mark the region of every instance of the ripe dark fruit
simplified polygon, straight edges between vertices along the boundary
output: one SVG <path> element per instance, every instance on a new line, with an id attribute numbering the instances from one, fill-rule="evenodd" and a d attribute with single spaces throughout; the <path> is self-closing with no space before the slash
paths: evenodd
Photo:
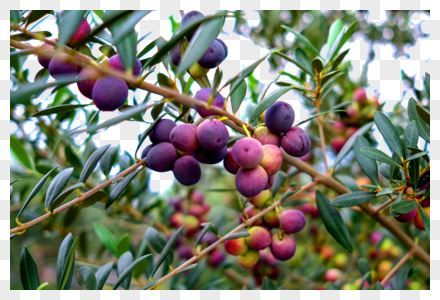
<path id="1" fill-rule="evenodd" d="M 238 191 L 242 195 L 246 197 L 252 197 L 258 195 L 262 191 L 263 191 L 266 186 L 268 180 L 268 176 L 264 170 L 260 165 L 252 169 L 246 169 L 240 168 L 237 174 L 235 183 Z"/>
<path id="2" fill-rule="evenodd" d="M 264 190 L 257 195 L 249 199 L 248 202 L 255 206 L 255 207 L 260 208 L 264 206 L 267 201 L 271 198 L 271 194 L 270 191 Z"/>
<path id="3" fill-rule="evenodd" d="M 229 135 L 228 131 L 223 123 L 216 119 L 211 120 L 207 119 L 200 124 L 197 128 L 197 138 L 200 144 L 206 149 L 210 151 L 217 151 L 225 147 L 229 139 Z"/>
<path id="4" fill-rule="evenodd" d="M 66 53 L 62 52 L 63 53 L 59 53 L 52 57 L 49 64 L 49 72 L 52 77 L 56 79 L 60 79 L 64 76 L 77 76 L 80 70 L 80 66 L 74 62 L 74 58 Z"/>
<path id="5" fill-rule="evenodd" d="M 148 152 L 149 152 L 154 145 L 150 145 L 146 147 L 142 152 L 141 157 L 142 159 L 147 157 Z"/>
<path id="6" fill-rule="evenodd" d="M 304 213 L 298 210 L 292 209 L 288 210 L 284 210 L 280 215 L 280 220 L 281 226 L 284 232 L 289 233 L 296 233 L 303 229 L 304 228 L 306 223 L 306 219 Z"/>
<path id="7" fill-rule="evenodd" d="M 250 268 L 257 264 L 260 254 L 258 253 L 260 252 L 255 250 L 249 249 L 245 254 L 241 255 L 238 256 L 238 262 L 241 266 L 246 268 Z"/>
<path id="8" fill-rule="evenodd" d="M 238 238 L 240 239 L 236 239 L 226 240 L 224 244 L 225 249 L 227 253 L 237 256 L 246 253 L 249 249 L 249 248 L 245 240 L 245 238 Z"/>
<path id="9" fill-rule="evenodd" d="M 199 204 L 194 204 L 189 207 L 188 212 L 189 214 L 194 216 L 198 218 L 202 216 L 204 213 L 203 207 Z"/>
<path id="10" fill-rule="evenodd" d="M 157 172 L 165 172 L 171 170 L 174 163 L 178 157 L 176 150 L 172 144 L 164 142 L 156 145 L 151 148 L 147 155 L 147 163 L 149 168 Z"/>
<path id="11" fill-rule="evenodd" d="M 77 84 L 79 91 L 86 97 L 90 99 L 92 99 L 92 94 L 93 88 L 100 74 L 97 70 L 92 67 L 83 67 L 79 73 L 79 76 L 83 76 L 92 77 L 95 79 L 90 79 L 82 81 L 79 81 Z"/>
<path id="12" fill-rule="evenodd" d="M 203 192 L 199 191 L 198 192 L 197 190 L 192 193 L 190 198 L 194 203 L 201 204 L 204 202 L 204 196 Z"/>
<path id="13" fill-rule="evenodd" d="M 87 20 L 85 18 L 80 24 L 74 33 L 71 37 L 67 44 L 71 46 L 75 46 L 78 45 L 89 36 L 91 32 L 91 28 Z"/>
<path id="14" fill-rule="evenodd" d="M 264 144 L 263 149 L 264 154 L 260 164 L 266 172 L 269 177 L 274 175 L 278 172 L 281 167 L 283 160 L 283 155 L 279 147 L 278 147 L 274 145 L 265 145 Z"/>
<path id="15" fill-rule="evenodd" d="M 108 62 L 111 67 L 115 69 L 120 71 L 124 71 L 126 70 L 122 61 L 119 55 L 120 54 L 116 54 L 111 57 Z M 136 77 L 138 77 L 141 71 L 142 67 L 142 65 L 139 59 L 137 58 L 136 57 L 135 62 L 133 69 L 133 75 Z"/>
<path id="16" fill-rule="evenodd" d="M 273 228 L 278 228 L 280 224 L 280 220 L 276 212 L 277 211 L 271 210 L 264 215 L 263 218 L 266 224 Z"/>
<path id="17" fill-rule="evenodd" d="M 210 254 L 208 258 L 208 264 L 215 268 L 219 267 L 224 261 L 226 257 L 225 256 L 224 252 L 218 249 L 214 249 Z"/>
<path id="18" fill-rule="evenodd" d="M 225 53 L 223 45 L 221 43 L 214 39 L 211 43 L 211 44 L 202 57 L 198 62 L 198 64 L 202 67 L 206 69 L 211 69 L 217 67 L 223 61 L 225 57 Z"/>
<path id="19" fill-rule="evenodd" d="M 53 56 L 53 54 L 51 53 L 44 52 L 39 54 L 38 55 L 38 60 L 41 66 L 42 66 L 47 69 L 49 68 L 49 64 Z M 47 43 L 45 43 L 41 46 L 41 50 L 46 51 L 50 50 L 54 50 L 55 48 L 51 45 Z"/>
<path id="20" fill-rule="evenodd" d="M 181 59 L 180 52 L 180 41 L 170 52 L 170 58 L 172 63 L 177 67 L 179 64 Z"/>
<path id="21" fill-rule="evenodd" d="M 190 186 L 196 184 L 200 180 L 201 176 L 201 171 L 200 164 L 191 156 L 183 156 L 175 161 L 172 170 L 175 177 L 180 183 L 186 186 Z"/>
<path id="22" fill-rule="evenodd" d="M 274 178 L 275 180 L 274 176 L 270 176 L 269 178 L 268 176 L 268 180 L 266 185 L 264 189 L 264 190 L 268 190 L 269 189 L 273 186 L 274 182 Z"/>
<path id="23" fill-rule="evenodd" d="M 191 152 L 196 151 L 200 144 L 197 138 L 197 127 L 192 124 L 181 124 L 176 126 L 171 130 L 170 135 L 170 140 L 173 145 L 179 150 L 185 152 Z"/>
<path id="24" fill-rule="evenodd" d="M 103 77 L 97 80 L 93 88 L 92 93 L 92 98 L 96 107 L 103 111 L 113 111 L 121 107 L 125 102 L 127 98 L 128 94 L 128 87 L 125 81 L 117 77 L 107 76 L 108 77 Z"/>
<path id="25" fill-rule="evenodd" d="M 168 144 L 171 140 L 170 139 L 170 134 L 173 129 L 177 126 L 176 123 L 171 120 L 167 119 L 160 119 L 162 120 L 158 121 L 156 125 L 149 135 L 150 139 L 153 143 L 168 142 Z"/>
<path id="26" fill-rule="evenodd" d="M 296 249 L 296 242 L 294 238 L 294 237 L 289 234 L 285 233 L 282 234 L 282 239 L 279 238 L 279 234 L 275 233 L 272 237 L 272 242 L 270 246 L 271 251 L 273 255 L 276 259 L 284 261 L 289 259 L 293 257 L 295 253 Z"/>
<path id="27" fill-rule="evenodd" d="M 271 236 L 267 229 L 258 226 L 254 226 L 247 230 L 250 234 L 251 235 L 245 238 L 245 239 L 247 243 L 252 249 L 257 250 L 262 250 L 268 247 L 271 243 Z"/>
<path id="28" fill-rule="evenodd" d="M 301 157 L 305 155 L 310 151 L 311 145 L 311 141 L 308 135 L 301 128 L 297 127 L 292 127 L 283 135 L 281 140 L 281 144 L 284 150 L 290 155 L 296 157 Z"/>
<path id="29" fill-rule="evenodd" d="M 230 173 L 235 175 L 238 171 L 240 168 L 240 167 L 234 160 L 232 156 L 232 148 L 231 148 L 229 149 L 228 149 L 226 157 L 224 159 L 224 168 Z"/>
<path id="30" fill-rule="evenodd" d="M 224 41 L 219 38 L 215 38 L 213 39 L 217 41 L 223 46 L 225 55 L 223 59 L 223 60 L 227 58 L 226 57 L 228 56 L 228 48 L 226 44 L 225 45 Z"/>
<path id="31" fill-rule="evenodd" d="M 241 167 L 246 169 L 250 169 L 256 167 L 261 161 L 263 157 L 264 153 L 263 148 L 260 142 L 254 139 L 250 138 L 244 138 L 237 141 L 233 147 L 231 152 L 235 162 Z"/>
<path id="32" fill-rule="evenodd" d="M 204 88 L 200 90 L 199 90 L 194 97 L 196 99 L 206 102 L 208 102 L 212 88 Z M 208 110 L 204 108 L 197 106 L 195 108 L 196 110 L 202 118 L 207 118 L 205 117 L 217 115 L 214 111 Z M 215 97 L 212 106 L 223 108 L 225 100 L 225 99 L 219 92 Z"/>
<path id="33" fill-rule="evenodd" d="M 346 141 L 345 138 L 341 137 L 335 137 L 332 141 L 332 145 L 331 143 L 332 148 L 335 153 L 339 153 L 345 144 Z"/>
<path id="34" fill-rule="evenodd" d="M 266 110 L 264 118 L 265 123 L 267 127 L 271 132 L 280 134 L 288 131 L 292 126 L 295 118 L 295 114 L 293 109 L 288 103 L 281 101 L 277 101 L 271 106 Z"/>
<path id="35" fill-rule="evenodd" d="M 269 144 L 274 145 L 279 147 L 281 142 L 281 138 L 279 134 L 277 134 L 270 132 L 268 128 L 263 126 L 257 128 L 256 129 L 251 137 L 259 141 L 263 146 Z"/>
<path id="36" fill-rule="evenodd" d="M 181 24 L 181 28 L 183 29 L 189 26 L 196 21 L 201 19 L 205 16 L 203 14 L 197 11 L 190 11 L 182 17 Z M 198 28 L 198 26 L 187 33 L 185 36 L 188 40 L 191 40 L 192 37 Z"/>
<path id="37" fill-rule="evenodd" d="M 191 258 L 195 255 L 193 247 L 192 247 L 188 245 L 182 245 L 177 248 L 177 253 L 179 257 L 179 258 L 187 260 Z"/>
<path id="38" fill-rule="evenodd" d="M 215 151 L 210 151 L 206 149 L 202 146 L 198 146 L 200 147 L 195 151 L 190 154 L 198 161 L 198 162 L 206 164 L 216 164 L 220 162 L 226 157 L 227 151 L 227 147 L 222 148 L 221 150 Z"/>
<path id="39" fill-rule="evenodd" d="M 394 218 L 398 221 L 403 223 L 408 222 L 415 218 L 418 212 L 418 210 L 417 206 L 414 210 L 409 213 L 405 214 L 402 214 Z M 411 200 L 405 200 L 405 199 L 402 201 L 413 201 Z"/>

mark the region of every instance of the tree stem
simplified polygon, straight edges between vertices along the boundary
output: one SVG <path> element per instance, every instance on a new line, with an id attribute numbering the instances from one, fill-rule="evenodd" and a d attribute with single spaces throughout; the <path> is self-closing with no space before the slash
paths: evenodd
<path id="1" fill-rule="evenodd" d="M 381 282 L 382 285 L 386 284 L 403 265 L 410 259 L 414 252 L 410 251 L 394 266 L 394 267 L 385 277 Z"/>

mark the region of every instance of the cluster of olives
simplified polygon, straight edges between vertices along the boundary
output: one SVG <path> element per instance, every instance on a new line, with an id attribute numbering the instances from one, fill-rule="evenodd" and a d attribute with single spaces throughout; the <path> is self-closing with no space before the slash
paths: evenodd
<path id="1" fill-rule="evenodd" d="M 44 52 L 38 55 L 38 61 L 44 68 L 48 69 L 51 76 L 56 79 L 60 79 L 64 76 L 80 76 L 89 77 L 90 79 L 78 82 L 77 85 L 80 92 L 86 97 L 93 100 L 96 107 L 103 111 L 113 111 L 121 107 L 126 101 L 128 94 L 128 86 L 126 82 L 118 77 L 110 76 L 100 76 L 100 73 L 94 68 L 90 66 L 82 67 L 73 57 L 68 54 L 63 52 L 53 55 L 47 52 Z M 90 34 L 90 26 L 86 19 L 84 19 L 67 44 L 73 47 L 85 40 Z M 119 54 L 111 56 L 107 63 L 114 69 L 121 71 L 126 71 Z M 142 67 L 140 60 L 136 57 L 133 74 L 136 78 L 140 74 Z M 55 50 L 52 45 L 46 43 L 42 45 L 43 50 Z"/>
<path id="2" fill-rule="evenodd" d="M 241 195 L 248 197 L 252 197 L 257 195 L 262 191 L 272 187 L 274 180 L 274 176 L 282 166 L 283 156 L 280 146 L 290 155 L 296 157 L 301 157 L 307 154 L 311 147 L 311 141 L 308 135 L 299 127 L 292 127 L 295 117 L 294 109 L 288 104 L 282 101 L 278 101 L 268 108 L 264 115 L 265 126 L 258 127 L 254 132 L 252 138 L 243 138 L 237 141 L 231 149 L 229 149 L 224 162 L 225 169 L 232 174 L 236 174 L 236 186 Z"/>
<path id="3" fill-rule="evenodd" d="M 226 45 L 222 40 L 218 38 L 214 38 L 211 42 L 210 46 L 199 60 L 192 66 L 188 70 L 192 77 L 197 78 L 204 76 L 210 71 L 208 70 L 215 68 L 221 64 L 226 58 L 228 54 L 228 49 Z M 187 27 L 196 21 L 201 19 L 205 16 L 203 14 L 197 11 L 190 11 L 182 17 L 181 26 L 182 30 Z M 180 41 L 170 52 L 171 62 L 176 66 L 178 66 L 181 60 L 180 45 Z M 185 38 L 190 42 L 197 29 L 195 28 L 185 35 Z"/>
<path id="4" fill-rule="evenodd" d="M 296 249 L 296 242 L 294 238 L 291 234 L 299 232 L 305 227 L 306 221 L 305 216 L 301 211 L 292 209 L 282 211 L 279 215 L 277 211 L 269 211 L 263 217 L 256 220 L 248 230 L 250 236 L 233 240 L 227 240 L 224 245 L 226 252 L 232 255 L 238 256 L 238 261 L 241 266 L 248 268 L 255 266 L 258 262 L 260 258 L 260 252 L 269 247 L 271 253 L 275 259 L 283 261 L 290 259 L 294 256 Z M 240 223 L 244 219 L 252 217 L 264 210 L 267 202 L 270 198 L 270 191 L 263 191 L 258 195 L 248 200 L 254 205 L 244 209 L 244 216 L 240 215 Z"/>
<path id="5" fill-rule="evenodd" d="M 204 200 L 204 194 L 200 191 L 195 190 L 190 196 L 189 199 L 183 199 L 175 197 L 171 197 L 168 201 L 168 204 L 174 208 L 175 212 L 170 218 L 170 225 L 175 228 L 178 228 L 184 225 L 185 231 L 185 236 L 188 238 L 192 238 L 200 234 L 200 224 L 207 221 L 207 215 L 210 209 L 210 205 Z M 186 242 L 180 237 L 179 237 L 175 244 L 177 253 L 179 258 L 187 260 L 191 258 L 195 255 L 195 251 L 194 246 Z M 208 262 L 212 267 L 217 267 L 223 263 L 225 259 L 225 254 L 221 249 L 217 248 L 209 252 L 208 257 Z M 210 232 L 207 232 L 203 237 L 199 245 L 201 245 L 207 241 L 207 246 L 211 245 L 218 240 L 217 236 Z"/>

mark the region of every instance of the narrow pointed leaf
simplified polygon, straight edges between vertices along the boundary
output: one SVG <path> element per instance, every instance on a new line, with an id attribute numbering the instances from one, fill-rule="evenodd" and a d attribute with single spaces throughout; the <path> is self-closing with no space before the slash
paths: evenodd
<path id="1" fill-rule="evenodd" d="M 95 232 L 101 242 L 105 245 L 107 249 L 115 255 L 117 255 L 116 249 L 117 245 L 117 243 L 112 233 L 104 226 L 100 224 L 95 222 L 93 224 Z"/>
<path id="2" fill-rule="evenodd" d="M 419 160 L 420 159 L 410 160 L 409 165 L 408 172 L 411 179 L 411 184 L 414 191 L 417 191 L 418 189 L 419 172 L 420 172 L 419 168 L 420 168 Z"/>
<path id="3" fill-rule="evenodd" d="M 418 114 L 416 107 L 417 103 L 413 98 L 410 98 L 409 102 L 408 103 L 408 112 L 409 120 L 411 121 L 415 121 L 417 126 L 419 135 L 429 143 L 430 143 L 430 127 L 423 121 L 422 120 Z"/>
<path id="4" fill-rule="evenodd" d="M 31 201 L 35 196 L 41 189 L 44 185 L 47 179 L 54 170 L 58 168 L 59 167 L 55 167 L 46 174 L 37 184 L 33 189 L 29 195 L 27 199 L 21 208 L 19 212 L 16 217 L 17 220 L 19 217 Z"/>
<path id="5" fill-rule="evenodd" d="M 291 86 L 286 86 L 288 87 L 283 87 L 275 91 L 269 95 L 264 98 L 257 106 L 249 119 L 249 123 L 253 122 L 268 108 L 283 95 L 289 91 L 294 88 Z"/>
<path id="6" fill-rule="evenodd" d="M 327 53 L 328 55 L 331 50 L 336 40 L 343 28 L 343 22 L 339 19 L 338 19 L 334 21 L 330 27 L 329 32 L 327 39 L 327 46 L 328 48 Z"/>
<path id="7" fill-rule="evenodd" d="M 97 191 L 97 192 L 85 199 L 85 200 L 76 206 L 80 209 L 82 209 L 91 206 L 98 202 L 106 202 L 108 198 L 108 196 L 106 192 L 104 191 Z"/>
<path id="8" fill-rule="evenodd" d="M 340 42 L 335 42 L 335 46 L 336 44 L 338 45 L 336 50 L 333 54 L 329 61 L 333 60 L 334 57 L 339 51 L 342 47 L 352 36 L 356 30 L 356 29 L 358 22 L 357 20 L 350 25 L 344 33 Z"/>
<path id="9" fill-rule="evenodd" d="M 94 170 L 97 165 L 103 156 L 110 146 L 110 144 L 108 144 L 96 150 L 89 158 L 86 162 L 81 173 L 79 177 L 79 182 L 81 182 L 85 183 Z"/>
<path id="10" fill-rule="evenodd" d="M 102 158 L 99 163 L 101 170 L 106 177 L 108 177 L 114 163 L 118 154 L 119 147 L 117 146 L 113 146 L 115 147 L 111 147 L 107 150 Z"/>
<path id="11" fill-rule="evenodd" d="M 367 176 L 375 185 L 380 186 L 380 183 L 378 173 L 378 169 L 376 160 L 370 158 L 361 153 L 360 149 L 364 147 L 370 147 L 370 144 L 367 139 L 362 136 L 357 136 L 353 146 L 356 159 L 359 165 L 364 172 Z"/>
<path id="12" fill-rule="evenodd" d="M 376 284 L 375 284 L 373 289 L 376 290 L 385 290 L 383 286 L 380 282 L 376 282 Z"/>
<path id="13" fill-rule="evenodd" d="M 106 264 L 99 268 L 95 275 L 97 283 L 96 290 L 102 290 L 112 270 L 113 264 L 113 262 L 110 262 Z"/>
<path id="14" fill-rule="evenodd" d="M 311 65 L 311 61 L 310 60 L 304 51 L 300 48 L 296 48 L 295 51 L 295 59 L 299 65 L 300 65 L 304 68 L 301 68 L 307 72 L 307 73 L 313 77 L 316 77 L 316 75 Z"/>
<path id="15" fill-rule="evenodd" d="M 113 285 L 113 290 L 115 290 L 121 285 L 125 290 L 129 290 L 131 281 L 131 272 L 124 273 L 125 270 L 128 270 L 128 268 L 133 262 L 133 256 L 131 252 L 127 251 L 120 257 L 117 263 L 117 269 L 118 279 L 114 286 Z"/>
<path id="16" fill-rule="evenodd" d="M 387 116 L 383 113 L 379 111 L 374 111 L 374 119 L 377 127 L 381 133 L 387 143 L 392 150 L 397 153 L 400 158 L 403 158 L 403 152 L 401 140 L 398 133 L 396 129 Z"/>
<path id="17" fill-rule="evenodd" d="M 58 114 L 58 113 L 71 111 L 76 109 L 86 107 L 92 104 L 64 104 L 66 105 L 61 105 L 44 109 L 32 115 L 32 117 L 36 117 L 54 114 Z"/>
<path id="18" fill-rule="evenodd" d="M 424 156 L 428 154 L 428 152 L 427 151 L 423 151 L 412 155 L 406 159 L 407 162 L 410 161 L 417 159 Z"/>
<path id="19" fill-rule="evenodd" d="M 136 266 L 149 256 L 151 256 L 151 254 L 147 254 L 147 255 L 142 256 L 137 259 L 124 268 L 121 274 L 119 274 L 119 270 L 118 268 L 118 273 L 119 275 L 117 281 L 112 289 L 115 290 L 121 285 L 124 287 L 124 283 L 128 281 L 128 286 L 124 289 L 128 290 L 129 288 L 129 283 L 131 279 L 132 273 Z M 130 251 L 125 253 L 130 253 L 131 255 Z"/>
<path id="20" fill-rule="evenodd" d="M 120 257 L 121 255 L 129 250 L 130 246 L 131 239 L 129 234 L 128 233 L 124 233 L 126 234 L 122 235 L 117 244 L 117 256 Z"/>
<path id="21" fill-rule="evenodd" d="M 328 73 L 322 78 L 321 82 L 323 89 L 327 86 L 324 85 L 328 82 L 330 82 L 330 79 L 333 79 L 342 75 L 340 70 L 336 70 Z"/>
<path id="22" fill-rule="evenodd" d="M 408 201 L 401 201 L 395 202 L 391 205 L 391 209 L 395 212 L 399 214 L 406 214 L 411 212 L 415 209 L 417 208 L 417 203 L 418 202 L 406 200 Z"/>
<path id="23" fill-rule="evenodd" d="M 364 275 L 370 271 L 371 271 L 371 269 L 368 262 L 365 258 L 361 257 L 358 261 L 357 264 L 358 268 L 362 275 Z"/>
<path id="24" fill-rule="evenodd" d="M 391 166 L 400 167 L 400 164 L 399 164 L 394 160 L 383 152 L 375 148 L 369 147 L 364 147 L 360 149 L 360 152 L 366 156 L 373 159 L 387 164 Z"/>
<path id="25" fill-rule="evenodd" d="M 288 27 L 287 26 L 281 25 L 281 27 L 290 32 L 294 34 L 298 40 L 299 41 L 304 44 L 307 48 L 313 51 L 316 55 L 320 56 L 320 54 L 318 50 L 313 46 L 307 38 L 300 34 L 296 32 L 292 29 Z"/>
<path id="26" fill-rule="evenodd" d="M 123 24 L 113 35 L 113 42 L 115 45 L 121 42 L 127 34 L 129 34 L 134 29 L 135 25 L 147 15 L 152 11 L 150 10 L 137 10 L 132 13 L 131 14 L 129 18 L 127 18 L 127 21 L 123 23 Z"/>
<path id="27" fill-rule="evenodd" d="M 153 249 L 156 252 L 160 254 L 164 249 L 167 243 L 167 241 L 163 236 L 158 233 L 158 231 L 153 228 L 149 227 L 145 233 L 145 237 L 148 243 Z M 167 255 L 166 262 L 169 265 L 173 264 L 172 263 L 174 254 L 172 250 L 168 256 Z"/>
<path id="28" fill-rule="evenodd" d="M 410 261 L 406 263 L 395 273 L 391 280 L 393 290 L 403 290 L 407 281 L 409 273 L 411 270 L 412 266 L 412 262 Z"/>
<path id="29" fill-rule="evenodd" d="M 61 21 L 59 25 L 59 33 L 58 42 L 61 44 L 66 44 L 70 39 L 73 35 L 79 26 L 82 21 L 84 20 L 84 16 L 87 10 L 66 10 L 61 13 Z"/>
<path id="30" fill-rule="evenodd" d="M 23 247 L 20 258 L 20 266 L 19 264 L 20 276 L 21 282 L 24 290 L 37 290 L 40 284 L 38 272 L 38 268 L 34 260 L 29 252 L 26 247 Z"/>
<path id="31" fill-rule="evenodd" d="M 295 125 L 293 126 L 297 127 L 314 119 L 318 117 L 318 116 L 325 115 L 331 113 L 341 112 L 345 112 L 345 110 L 330 110 L 332 111 L 328 111 L 324 112 L 314 115 L 311 117 L 307 119 L 302 121 Z"/>
<path id="32" fill-rule="evenodd" d="M 206 226 L 205 226 L 203 230 L 200 233 L 195 243 L 195 248 L 197 248 L 197 247 L 204 236 L 209 230 L 210 229 L 210 225 Z"/>
<path id="33" fill-rule="evenodd" d="M 82 266 L 78 271 L 77 276 L 77 281 L 79 285 L 83 288 L 87 290 L 96 290 L 97 285 L 97 281 L 95 275 L 93 271 L 90 267 L 86 266 Z"/>
<path id="34" fill-rule="evenodd" d="M 359 191 L 361 192 L 356 192 L 344 194 L 335 198 L 331 201 L 331 205 L 335 206 L 336 207 L 350 207 L 360 205 L 368 202 L 376 198 L 376 194 L 373 192 L 365 192 Z"/>
<path id="35" fill-rule="evenodd" d="M 261 285 L 261 290 L 278 290 L 278 289 L 272 280 L 271 280 L 267 277 L 266 276 L 263 280 L 262 287 Z"/>
<path id="36" fill-rule="evenodd" d="M 364 285 L 367 281 L 371 286 L 371 271 L 368 272 L 363 276 L 360 284 L 358 288 L 358 290 L 362 290 L 364 286 Z"/>
<path id="37" fill-rule="evenodd" d="M 57 290 L 69 290 L 70 288 L 73 271 L 74 265 L 75 250 L 77 238 L 73 239 L 72 235 L 70 232 L 64 239 L 61 245 L 58 253 L 57 266 Z"/>
<path id="38" fill-rule="evenodd" d="M 394 192 L 394 188 L 390 187 L 386 187 L 376 194 L 377 197 L 384 195 L 388 195 L 393 193 Z"/>
<path id="39" fill-rule="evenodd" d="M 67 197 L 74 191 L 84 186 L 84 183 L 78 183 L 74 185 L 70 187 L 69 187 L 65 190 L 59 195 L 51 202 L 49 204 L 47 208 L 52 213 L 58 206 L 62 204 Z"/>
<path id="40" fill-rule="evenodd" d="M 122 194 L 127 187 L 140 171 L 140 169 L 134 171 L 125 177 L 123 181 L 119 182 L 111 191 L 106 204 L 106 209 L 112 205 Z"/>
<path id="41" fill-rule="evenodd" d="M 428 216 L 428 215 L 421 206 L 419 203 L 418 208 L 419 212 L 421 215 L 422 221 L 425 228 L 425 230 L 427 233 L 428 237 L 430 237 L 430 216 Z"/>
<path id="42" fill-rule="evenodd" d="M 13 153 L 23 166 L 30 170 L 34 170 L 34 165 L 33 161 L 29 155 L 28 151 L 26 149 L 23 145 L 23 144 L 18 138 L 13 135 L 10 135 L 10 148 Z M 12 94 L 14 92 L 11 92 L 11 96 Z"/>
<path id="43" fill-rule="evenodd" d="M 338 55 L 337 55 L 332 64 L 332 66 L 331 70 L 333 71 L 337 69 L 337 68 L 344 59 L 345 57 L 348 53 L 350 49 L 348 49 L 346 50 Z"/>
<path id="44" fill-rule="evenodd" d="M 231 103 L 233 111 L 235 114 L 237 112 L 244 99 L 246 95 L 247 86 L 245 81 L 243 80 L 242 82 L 232 94 L 230 95 L 231 99 Z"/>
<path id="45" fill-rule="evenodd" d="M 428 98 L 429 100 L 430 98 L 430 74 L 425 72 L 425 76 L 424 83 Z"/>
<path id="46" fill-rule="evenodd" d="M 419 135 L 416 123 L 415 121 L 411 121 L 406 127 L 404 131 L 404 145 L 405 145 L 407 149 L 405 150 L 406 156 L 407 157 L 411 156 L 410 155 L 410 151 L 407 147 L 412 147 L 417 148 L 418 138 L 419 140 Z"/>
<path id="47" fill-rule="evenodd" d="M 172 250 L 177 239 L 184 227 L 182 225 L 178 230 L 174 232 L 163 249 L 159 258 L 156 262 L 154 266 L 153 270 L 150 276 L 151 278 L 153 275 L 158 269 L 165 260 L 168 255 L 173 253 Z"/>
<path id="48" fill-rule="evenodd" d="M 287 174 L 285 172 L 281 171 L 277 172 L 274 179 L 274 183 L 272 189 L 272 198 L 276 198 L 275 197 L 280 187 L 283 185 L 287 178 Z"/>
<path id="49" fill-rule="evenodd" d="M 316 192 L 316 201 L 320 216 L 327 230 L 333 237 L 336 241 L 348 251 L 352 253 L 353 252 L 353 248 L 348 230 L 341 216 L 338 211 L 335 207 L 331 205 L 330 201 L 325 194 L 318 190 Z"/>
<path id="50" fill-rule="evenodd" d="M 244 232 L 239 232 L 228 235 L 225 239 L 226 240 L 230 240 L 237 239 L 250 236 L 251 235 L 247 232 L 242 231 Z"/>
<path id="51" fill-rule="evenodd" d="M 417 103 L 416 108 L 417 112 L 420 118 L 429 126 L 430 124 L 430 113 L 428 112 L 422 107 L 418 104 Z"/>
<path id="52" fill-rule="evenodd" d="M 47 209 L 61 193 L 69 181 L 74 170 L 74 168 L 68 168 L 58 173 L 54 178 L 50 184 L 47 190 L 45 201 L 45 206 Z"/>
<path id="53" fill-rule="evenodd" d="M 294 75 L 284 71 L 280 71 L 279 74 L 282 75 L 288 76 L 288 77 L 297 82 L 301 84 L 301 85 L 305 85 L 304 84 L 303 80 L 302 80 L 298 77 Z"/>
<path id="54" fill-rule="evenodd" d="M 182 273 L 195 268 L 195 266 L 196 268 L 198 264 L 196 263 L 189 265 L 178 272 L 177 274 Z"/>

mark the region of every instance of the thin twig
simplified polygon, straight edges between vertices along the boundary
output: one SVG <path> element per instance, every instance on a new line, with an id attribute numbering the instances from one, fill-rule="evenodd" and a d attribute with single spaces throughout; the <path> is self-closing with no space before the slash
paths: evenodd
<path id="1" fill-rule="evenodd" d="M 410 259 L 413 254 L 413 251 L 409 251 L 394 267 L 385 277 L 381 282 L 382 285 L 385 285 L 404 264 Z"/>

